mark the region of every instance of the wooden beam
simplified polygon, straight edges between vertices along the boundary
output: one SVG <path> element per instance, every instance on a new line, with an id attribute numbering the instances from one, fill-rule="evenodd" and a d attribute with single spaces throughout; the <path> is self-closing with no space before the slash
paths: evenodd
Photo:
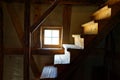
<path id="1" fill-rule="evenodd" d="M 30 63 L 31 49 L 31 41 L 30 43 L 31 39 L 30 26 L 30 0 L 25 0 L 25 4 L 24 15 L 24 28 L 25 36 L 24 34 L 25 38 L 25 40 L 24 53 L 25 51 L 24 56 L 24 80 L 30 80 L 30 70 L 29 69 Z"/>
<path id="2" fill-rule="evenodd" d="M 10 4 L 7 4 L 6 6 L 9 14 L 12 22 L 14 26 L 13 26 L 15 29 L 19 39 L 23 47 L 24 45 L 23 40 L 24 38 L 23 37 L 24 33 L 22 27 L 22 26 L 19 19 L 17 14 L 14 9 L 14 6 Z"/>
<path id="3" fill-rule="evenodd" d="M 68 4 L 73 5 L 90 5 L 97 6 L 101 4 L 100 2 L 96 2 L 96 3 L 86 0 L 87 1 L 83 0 L 76 1 L 72 0 L 66 1 L 67 0 L 63 0 L 58 4 L 63 5 L 70 5 Z M 50 4 L 54 2 L 54 0 L 41 0 L 43 1 L 39 0 L 31 0 L 31 3 L 38 4 Z M 23 3 L 25 1 L 23 0 L 1 0 L 8 3 L 13 3 L 14 2 L 19 3 Z"/>
<path id="4" fill-rule="evenodd" d="M 41 47 L 40 44 L 41 44 L 40 41 L 40 26 L 32 35 L 32 43 L 34 48 L 40 48 Z M 41 15 L 41 8 L 39 4 L 35 4 L 33 7 L 34 9 L 33 14 L 34 14 L 33 18 L 34 17 L 33 19 L 33 23 L 36 23 L 40 17 Z"/>
<path id="5" fill-rule="evenodd" d="M 69 41 L 70 37 L 70 31 L 71 17 L 72 5 L 64 5 L 63 12 L 63 43 L 67 44 L 67 43 L 71 42 Z"/>
<path id="6" fill-rule="evenodd" d="M 30 29 L 30 32 L 34 32 L 36 29 L 40 27 L 48 15 L 50 14 L 60 1 L 61 0 L 55 0 L 53 4 L 45 11 L 38 21 L 34 24 L 33 25 Z"/>
<path id="7" fill-rule="evenodd" d="M 60 54 L 64 54 L 64 49 L 60 48 L 62 49 L 44 49 L 34 48 L 36 49 L 32 49 L 31 54 L 34 55 L 51 55 Z M 5 48 L 4 50 L 4 54 L 7 55 L 24 55 L 24 49 L 22 48 Z"/>
<path id="8" fill-rule="evenodd" d="M 99 5 L 97 3 L 95 4 L 92 3 L 87 1 L 72 1 L 68 0 L 70 1 L 63 0 L 58 4 L 65 5 Z M 33 1 L 33 3 L 40 4 L 49 4 L 53 3 L 53 0 L 45 1 L 46 0 L 42 1 L 38 0 L 39 1 L 35 0 L 37 1 Z"/>
<path id="9" fill-rule="evenodd" d="M 3 71 L 4 59 L 3 46 L 4 48 L 3 39 L 3 14 L 2 7 L 0 5 L 0 80 L 3 80 Z M 1 2 L 0 4 L 1 5 Z"/>

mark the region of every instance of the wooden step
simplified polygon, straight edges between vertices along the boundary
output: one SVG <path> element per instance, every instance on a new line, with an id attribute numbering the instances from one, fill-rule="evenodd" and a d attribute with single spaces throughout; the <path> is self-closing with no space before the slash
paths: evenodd
<path id="1" fill-rule="evenodd" d="M 42 74 L 41 72 L 40 80 L 54 80 L 57 76 L 57 67 L 53 66 L 45 66 L 43 69 Z"/>
<path id="2" fill-rule="evenodd" d="M 64 53 L 66 54 L 59 55 L 55 55 L 54 58 L 54 64 L 69 64 L 70 62 L 70 53 Z"/>
<path id="3" fill-rule="evenodd" d="M 40 80 L 55 80 L 60 73 L 61 75 L 63 71 L 67 69 L 67 67 L 71 64 L 55 64 L 57 65 L 53 65 L 45 66 L 42 71 L 40 78 Z"/>

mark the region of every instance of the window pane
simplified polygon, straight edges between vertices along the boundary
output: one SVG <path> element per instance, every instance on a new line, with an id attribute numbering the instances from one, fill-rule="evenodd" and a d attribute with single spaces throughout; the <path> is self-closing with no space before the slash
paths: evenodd
<path id="1" fill-rule="evenodd" d="M 60 32 L 61 31 L 57 29 L 55 30 L 51 29 L 47 29 L 45 30 L 44 31 L 44 45 L 59 45 Z"/>
<path id="2" fill-rule="evenodd" d="M 44 30 L 44 37 L 49 37 L 49 39 L 52 35 L 52 30 Z"/>
<path id="3" fill-rule="evenodd" d="M 51 42 L 51 38 L 44 38 L 44 44 L 51 44 L 52 40 Z"/>
<path id="4" fill-rule="evenodd" d="M 52 38 L 52 44 L 54 45 L 58 45 L 59 43 L 59 38 Z"/>
<path id="5" fill-rule="evenodd" d="M 52 37 L 58 38 L 59 36 L 59 30 L 52 30 Z"/>

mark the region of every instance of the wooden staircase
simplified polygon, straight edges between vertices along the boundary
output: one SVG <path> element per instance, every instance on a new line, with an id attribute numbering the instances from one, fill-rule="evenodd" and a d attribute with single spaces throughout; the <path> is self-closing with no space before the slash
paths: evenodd
<path id="1" fill-rule="evenodd" d="M 107 35 L 113 30 L 115 24 L 119 22 L 120 22 L 120 2 L 118 2 L 114 4 L 105 3 L 103 6 L 106 5 L 112 9 L 112 13 L 110 18 L 98 20 L 94 20 L 96 19 L 93 17 L 92 18 L 97 24 L 98 22 L 98 34 L 96 35 L 85 35 L 83 32 L 82 37 L 84 38 L 85 42 L 84 46 L 84 50 L 80 49 L 71 49 L 69 48 L 68 50 L 71 54 L 71 59 L 70 64 L 53 64 L 47 65 L 43 68 L 43 72 L 39 72 L 36 65 L 33 63 L 35 63 L 33 57 L 31 56 L 32 52 L 39 53 L 39 51 L 38 50 L 31 50 L 31 44 L 30 39 L 31 33 L 35 31 L 38 27 L 38 25 L 40 26 L 44 20 L 46 16 L 48 16 L 51 11 L 56 7 L 60 0 L 55 0 L 55 1 L 52 5 L 42 16 L 37 23 L 35 23 L 30 29 L 30 20 L 29 22 L 30 15 L 28 15 L 30 12 L 30 0 L 26 0 L 25 3 L 25 20 L 24 24 L 25 28 L 25 42 L 22 42 L 26 45 L 23 45 L 24 47 L 23 51 L 21 52 L 18 50 L 15 51 L 19 53 L 25 53 L 24 56 L 24 80 L 30 80 L 29 77 L 29 67 L 31 67 L 34 75 L 35 75 L 35 79 L 34 80 L 69 80 L 84 80 L 83 75 L 83 69 L 84 69 L 82 65 L 85 58 L 89 55 L 91 55 L 97 52 L 94 52 L 95 47 L 103 40 L 106 36 Z M 3 76 L 3 62 L 4 56 L 3 51 L 4 53 L 9 52 L 9 50 L 4 50 L 3 47 L 4 47 L 3 40 L 3 22 L 3 17 L 1 6 L 0 4 L 0 17 L 1 15 L 0 20 L 0 47 L 1 45 L 0 51 L 1 55 L 0 53 L 1 64 L 2 66 L 0 66 L 0 80 L 3 80 L 2 76 Z M 48 52 L 52 50 L 47 51 L 42 49 L 40 50 L 42 51 L 46 51 L 46 52 L 48 56 Z M 76 75 L 77 73 L 75 72 L 79 72 L 80 76 Z M 11 52 L 14 53 L 14 51 L 10 51 Z M 52 52 L 53 54 L 54 56 L 54 52 Z M 31 51 L 30 53 L 30 49 Z"/>
<path id="2" fill-rule="evenodd" d="M 82 76 L 78 76 L 82 78 L 76 79 L 78 80 L 83 80 L 82 73 L 82 63 L 87 56 L 91 54 L 89 53 L 96 53 L 92 50 L 94 50 L 97 44 L 98 45 L 101 41 L 101 40 L 105 38 L 107 34 L 109 34 L 110 31 L 114 28 L 114 24 L 118 22 L 118 21 L 120 22 L 119 20 L 118 20 L 120 16 L 119 12 L 120 12 L 119 6 L 120 8 L 120 3 L 117 3 L 113 5 L 108 5 L 112 10 L 111 17 L 106 19 L 96 20 L 93 18 L 94 21 L 98 23 L 99 28 L 97 29 L 99 30 L 97 35 L 84 35 L 83 33 L 82 38 L 83 36 L 85 41 L 84 48 L 85 46 L 84 50 L 80 49 L 68 49 L 68 52 L 69 50 L 72 57 L 73 55 L 71 62 L 70 60 L 70 64 L 65 64 L 47 65 L 51 71 L 45 71 L 45 73 L 47 72 L 46 76 L 47 75 L 49 75 L 54 74 L 51 76 L 54 76 L 52 79 L 52 77 L 50 78 L 51 77 L 43 78 L 39 78 L 42 80 L 70 80 L 70 79 L 72 80 L 72 77 L 75 76 L 75 72 L 80 69 L 81 71 L 81 73 L 80 73 Z M 54 68 L 58 69 L 57 70 L 56 73 L 53 72 Z M 75 55 L 72 53 L 76 53 Z M 44 74 L 44 70 L 43 73 L 41 74 Z M 106 3 L 105 5 L 107 5 Z M 56 78 L 55 76 L 56 75 Z"/>

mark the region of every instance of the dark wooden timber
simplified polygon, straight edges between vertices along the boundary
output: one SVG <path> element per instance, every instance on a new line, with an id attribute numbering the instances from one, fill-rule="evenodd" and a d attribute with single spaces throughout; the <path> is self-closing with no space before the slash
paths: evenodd
<path id="1" fill-rule="evenodd" d="M 43 14 L 38 21 L 34 24 L 33 25 L 32 27 L 31 25 L 30 32 L 34 32 L 36 29 L 40 27 L 48 15 L 50 14 L 60 1 L 61 0 L 55 0 L 55 1 Z"/>
<path id="2" fill-rule="evenodd" d="M 106 75 L 107 79 L 105 80 L 110 80 L 110 74 L 111 72 L 110 67 L 114 68 L 112 67 L 114 66 L 113 62 L 115 55 L 115 45 L 113 37 L 113 31 L 111 31 L 109 35 L 106 36 L 105 43 L 105 53 L 106 51 L 104 58 L 104 64 L 105 68 L 107 71 L 107 77 Z"/>
<path id="3" fill-rule="evenodd" d="M 96 1 L 96 3 L 94 3 L 89 0 L 90 1 L 86 0 L 77 0 L 79 1 L 73 0 L 68 0 L 70 1 L 66 0 L 62 0 L 59 4 L 64 5 L 69 5 L 67 4 L 74 5 L 91 5 L 96 6 L 102 4 L 98 2 L 97 4 L 97 0 Z M 50 4 L 54 2 L 54 0 L 41 0 L 43 1 L 39 0 L 31 0 L 31 3 L 38 4 Z M 23 0 L 0 0 L 8 3 L 10 3 L 14 2 L 19 3 L 23 3 L 25 1 Z"/>
<path id="4" fill-rule="evenodd" d="M 71 15 L 72 5 L 64 5 L 63 14 L 63 43 L 66 43 L 64 44 L 69 43 L 70 31 L 71 17 Z"/>
<path id="5" fill-rule="evenodd" d="M 1 5 L 0 7 L 0 80 L 3 80 L 3 68 L 4 60 L 3 47 L 3 13 Z"/>
<path id="6" fill-rule="evenodd" d="M 40 44 L 41 44 L 40 41 L 40 27 L 33 33 L 32 34 L 32 40 L 31 40 L 33 45 L 31 45 L 35 48 L 40 48 L 41 47 Z M 41 15 L 41 9 L 39 4 L 35 4 L 34 7 L 34 12 L 33 10 L 34 15 L 33 22 L 36 23 L 37 22 Z"/>
<path id="7" fill-rule="evenodd" d="M 64 54 L 64 49 L 44 49 L 34 48 L 36 49 L 32 49 L 31 54 L 34 55 L 51 55 L 60 54 Z M 24 53 L 24 49 L 22 48 L 5 48 L 4 50 L 4 54 L 7 55 L 23 55 Z"/>
<path id="8" fill-rule="evenodd" d="M 30 80 L 30 74 L 29 76 L 30 72 L 29 68 L 30 64 L 30 58 L 31 50 L 30 49 L 31 45 L 29 44 L 31 44 L 30 40 L 31 42 L 30 37 L 31 39 L 30 28 L 30 0 L 25 0 L 25 4 L 24 17 L 24 30 L 25 34 L 24 37 L 25 35 L 25 40 L 24 53 L 24 80 Z"/>

